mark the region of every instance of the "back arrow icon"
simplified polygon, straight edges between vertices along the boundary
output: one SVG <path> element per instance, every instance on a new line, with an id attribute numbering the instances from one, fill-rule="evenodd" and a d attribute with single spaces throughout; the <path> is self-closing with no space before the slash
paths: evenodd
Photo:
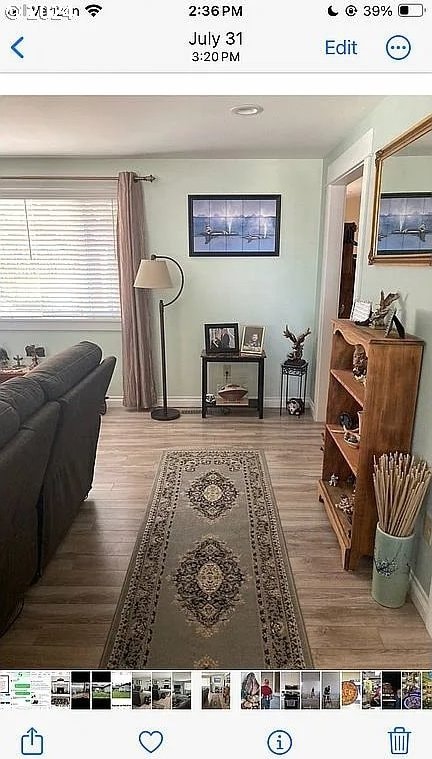
<path id="1" fill-rule="evenodd" d="M 18 46 L 23 42 L 24 38 L 22 35 L 21 37 L 16 40 L 11 46 L 11 50 L 19 57 L 23 60 L 24 56 L 23 54 L 18 48 Z"/>

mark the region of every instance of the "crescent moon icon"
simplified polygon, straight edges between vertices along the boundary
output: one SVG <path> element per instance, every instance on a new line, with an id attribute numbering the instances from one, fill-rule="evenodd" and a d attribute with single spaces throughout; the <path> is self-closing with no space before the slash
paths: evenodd
<path id="1" fill-rule="evenodd" d="M 338 11 L 334 11 L 331 5 L 328 8 L 328 15 L 334 17 L 338 15 Z"/>

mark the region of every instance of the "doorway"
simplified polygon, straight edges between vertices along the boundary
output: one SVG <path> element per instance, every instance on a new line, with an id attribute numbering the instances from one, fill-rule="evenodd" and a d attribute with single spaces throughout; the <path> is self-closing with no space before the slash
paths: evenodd
<path id="1" fill-rule="evenodd" d="M 346 193 L 345 212 L 341 261 L 339 294 L 338 307 L 338 318 L 350 318 L 354 297 L 354 291 L 356 270 L 358 239 L 357 241 L 360 213 L 360 208 L 363 177 L 363 167 L 361 167 L 362 175 L 347 185 L 346 186 Z"/>
<path id="2" fill-rule="evenodd" d="M 314 420 L 323 422 L 326 416 L 327 396 L 328 389 L 332 340 L 332 319 L 338 318 L 340 305 L 344 307 L 343 318 L 349 318 L 351 311 L 348 304 L 357 298 L 360 291 L 362 262 L 367 254 L 367 243 L 369 235 L 369 208 L 372 201 L 373 180 L 373 130 L 370 130 L 343 154 L 327 167 L 326 178 L 325 210 L 322 247 L 323 251 L 317 339 L 317 356 L 315 376 L 314 401 L 312 407 Z M 345 267 L 343 262 L 345 221 L 356 224 L 355 234 L 350 230 L 351 237 L 347 247 Z M 350 275 L 345 279 L 349 299 L 341 290 L 345 285 L 344 277 L 347 267 Z"/>

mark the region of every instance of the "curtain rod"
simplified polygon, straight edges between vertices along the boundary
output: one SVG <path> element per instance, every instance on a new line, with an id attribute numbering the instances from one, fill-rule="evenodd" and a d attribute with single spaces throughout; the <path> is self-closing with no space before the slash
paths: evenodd
<path id="1" fill-rule="evenodd" d="M 53 176 L 45 175 L 43 176 L 0 176 L 0 181 L 9 181 L 21 180 L 25 181 L 42 180 L 52 180 L 50 181 L 58 180 L 65 181 L 63 180 L 92 181 L 117 181 L 118 177 L 98 176 Z M 153 174 L 143 176 L 135 176 L 135 181 L 141 181 L 152 182 L 156 180 L 156 178 Z"/>

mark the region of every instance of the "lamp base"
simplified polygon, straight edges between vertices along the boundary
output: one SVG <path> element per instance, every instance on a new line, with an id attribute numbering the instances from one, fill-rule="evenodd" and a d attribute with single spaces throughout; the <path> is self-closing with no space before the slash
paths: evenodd
<path id="1" fill-rule="evenodd" d="M 180 417 L 180 411 L 176 409 L 172 408 L 167 408 L 165 411 L 164 407 L 157 407 L 151 410 L 151 418 L 160 421 L 171 421 L 176 419 Z"/>

